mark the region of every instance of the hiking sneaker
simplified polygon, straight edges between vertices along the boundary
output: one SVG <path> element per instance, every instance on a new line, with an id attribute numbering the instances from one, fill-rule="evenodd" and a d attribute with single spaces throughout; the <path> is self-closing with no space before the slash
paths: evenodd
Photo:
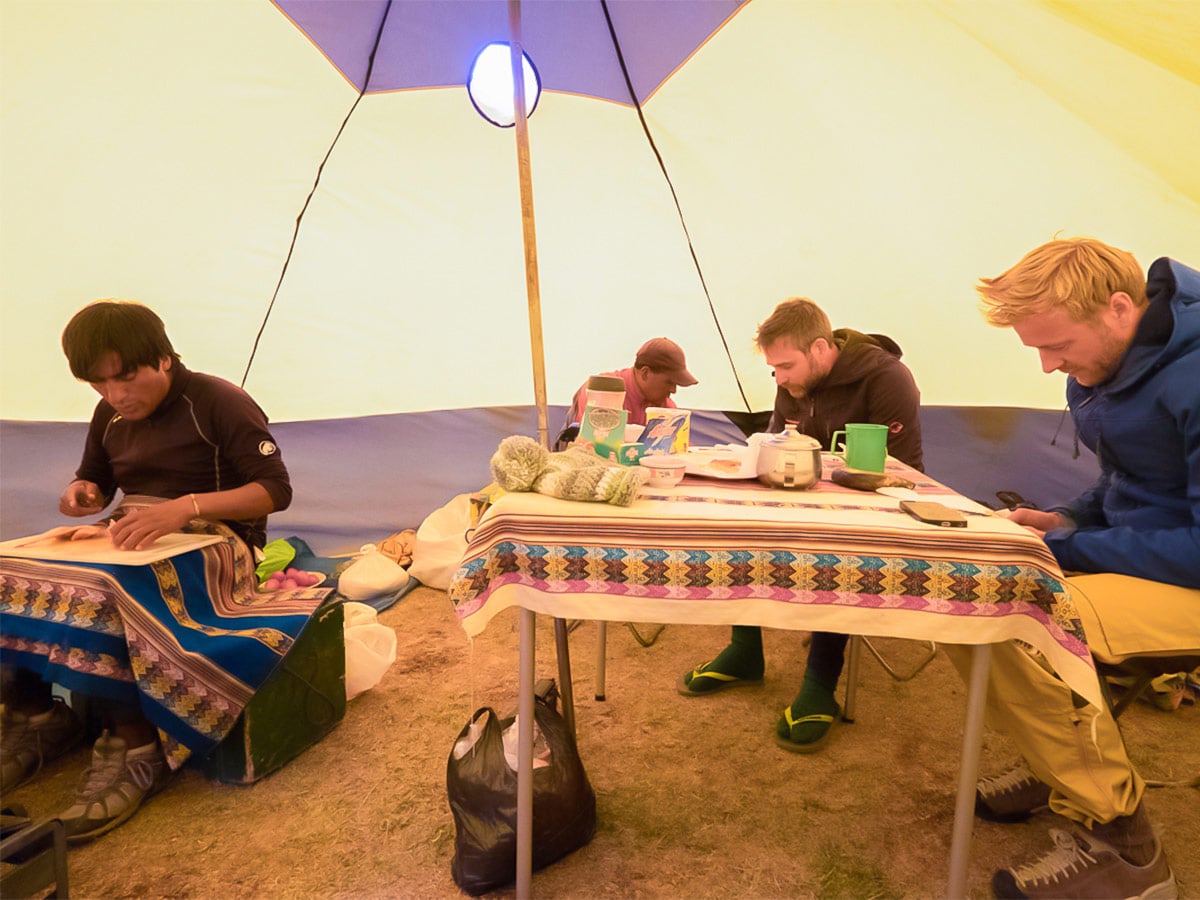
<path id="1" fill-rule="evenodd" d="M 1166 861 L 1160 841 L 1155 840 L 1155 853 L 1150 862 L 1143 866 L 1134 865 L 1119 854 L 1115 848 L 1082 829 L 1073 834 L 1052 828 L 1050 832 L 1056 848 L 1035 862 L 1009 870 L 997 870 L 992 881 L 993 894 L 999 900 L 1049 898 L 1068 900 L 1075 898 L 1135 898 L 1139 900 L 1176 900 L 1178 893 L 1174 877 Z"/>
<path id="2" fill-rule="evenodd" d="M 43 713 L 28 715 L 5 709 L 0 722 L 0 791 L 6 792 L 17 787 L 38 773 L 44 764 L 64 754 L 77 745 L 83 735 L 82 724 L 76 714 L 60 698 L 56 698 L 51 708 Z"/>
<path id="3" fill-rule="evenodd" d="M 105 730 L 94 745 L 91 767 L 84 774 L 71 806 L 57 816 L 64 824 L 68 842 L 74 843 L 92 839 L 116 827 L 129 819 L 146 799 L 162 787 L 166 773 L 166 761 L 157 741 L 132 749 L 127 749 L 125 741 Z"/>
<path id="4" fill-rule="evenodd" d="M 1011 823 L 1025 821 L 1035 812 L 1048 806 L 1051 788 L 1039 780 L 1022 764 L 1000 775 L 984 778 L 978 782 L 975 800 L 975 815 L 985 820 L 1000 823 Z"/>

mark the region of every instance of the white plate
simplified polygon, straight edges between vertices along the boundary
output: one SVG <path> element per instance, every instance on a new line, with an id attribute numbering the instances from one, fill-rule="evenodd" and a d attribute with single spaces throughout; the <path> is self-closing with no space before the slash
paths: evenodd
<path id="1" fill-rule="evenodd" d="M 756 457 L 749 447 L 736 445 L 725 445 L 712 447 L 690 448 L 685 457 L 687 474 L 729 480 L 740 480 L 757 478 Z M 731 463 L 737 462 L 736 469 Z"/>

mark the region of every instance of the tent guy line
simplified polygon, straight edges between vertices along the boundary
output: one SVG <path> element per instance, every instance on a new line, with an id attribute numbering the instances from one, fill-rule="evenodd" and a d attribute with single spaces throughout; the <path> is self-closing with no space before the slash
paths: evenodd
<path id="1" fill-rule="evenodd" d="M 312 200 L 319 187 L 325 166 L 331 157 L 349 122 L 366 92 L 375 63 L 376 55 L 391 6 L 391 0 L 388 0 L 387 6 L 381 19 L 369 56 L 367 72 L 363 87 L 358 93 L 320 163 L 313 183 L 296 218 L 291 239 L 273 292 L 262 321 L 257 332 L 239 385 L 244 389 L 262 337 L 272 313 L 294 252 L 302 222 Z"/>
<path id="2" fill-rule="evenodd" d="M 636 94 L 610 12 L 607 0 L 600 0 L 620 69 L 640 124 L 670 192 L 688 247 L 691 258 L 694 265 L 707 303 L 745 409 L 749 413 L 754 411 L 746 395 L 737 366 L 729 347 L 728 340 L 716 309 L 684 215 L 679 197 L 664 160 L 646 120 L 641 101 Z"/>

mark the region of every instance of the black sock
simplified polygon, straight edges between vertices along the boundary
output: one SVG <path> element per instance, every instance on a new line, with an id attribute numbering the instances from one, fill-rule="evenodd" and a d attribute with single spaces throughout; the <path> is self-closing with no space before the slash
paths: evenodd
<path id="1" fill-rule="evenodd" d="M 761 628 L 754 626 L 733 626 L 731 643 L 709 665 L 707 669 L 749 680 L 757 680 L 763 678 L 764 664 Z"/>

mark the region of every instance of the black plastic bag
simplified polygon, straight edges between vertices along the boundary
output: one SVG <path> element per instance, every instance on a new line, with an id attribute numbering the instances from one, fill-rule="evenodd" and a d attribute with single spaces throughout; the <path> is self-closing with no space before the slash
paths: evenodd
<path id="1" fill-rule="evenodd" d="M 472 896 L 512 883 L 516 875 L 516 800 L 517 774 L 506 759 L 502 733 L 515 721 L 513 715 L 501 720 L 489 706 L 478 709 L 458 735 L 455 744 L 468 738 L 472 722 L 481 721 L 482 731 L 473 747 L 458 759 L 453 748 L 447 764 L 447 793 L 456 828 L 455 851 L 450 868 L 456 885 Z M 574 738 L 558 711 L 539 696 L 534 702 L 535 732 L 533 783 L 532 865 L 535 871 L 588 843 L 595 832 L 595 797 L 579 757 Z M 549 764 L 538 766 L 539 758 Z"/>

